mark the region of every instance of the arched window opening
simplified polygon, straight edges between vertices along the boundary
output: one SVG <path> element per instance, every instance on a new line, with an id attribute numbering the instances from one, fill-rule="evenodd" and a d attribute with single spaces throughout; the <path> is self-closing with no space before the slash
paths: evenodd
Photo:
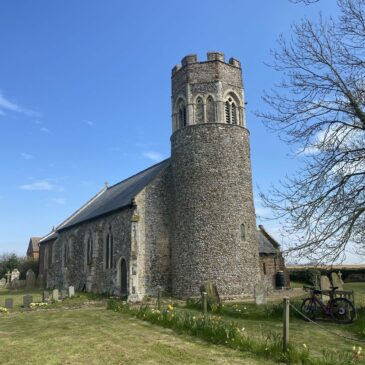
<path id="1" fill-rule="evenodd" d="M 48 245 L 46 245 L 44 249 L 44 268 L 47 269 L 48 267 Z"/>
<path id="2" fill-rule="evenodd" d="M 267 274 L 266 267 L 266 263 L 263 263 L 263 274 L 266 275 Z"/>
<path id="3" fill-rule="evenodd" d="M 114 251 L 114 247 L 113 236 L 111 232 L 110 239 L 110 268 L 113 268 L 114 266 L 113 261 Z"/>
<path id="4" fill-rule="evenodd" d="M 91 237 L 90 237 L 87 242 L 87 263 L 89 266 L 92 262 L 93 256 L 93 241 Z"/>
<path id="5" fill-rule="evenodd" d="M 237 100 L 235 101 L 233 97 L 228 97 L 228 98 L 225 103 L 225 119 L 226 123 L 231 124 L 239 124 L 239 112 L 238 107 Z"/>
<path id="6" fill-rule="evenodd" d="M 183 101 L 181 101 L 179 105 L 179 109 L 178 113 L 179 117 L 179 126 L 182 127 L 186 126 L 186 109 L 185 105 Z"/>
<path id="7" fill-rule="evenodd" d="M 204 121 L 204 105 L 203 101 L 201 97 L 198 97 L 196 101 L 195 110 L 195 120 L 197 124 L 205 122 Z"/>
<path id="8" fill-rule="evenodd" d="M 63 258 L 64 267 L 67 267 L 69 259 L 69 243 L 67 242 L 65 242 L 64 246 L 63 255 L 64 253 Z"/>
<path id="9" fill-rule="evenodd" d="M 109 267 L 109 253 L 110 239 L 109 232 L 106 237 L 106 246 L 105 257 L 105 261 L 106 265 L 105 266 L 107 270 Z"/>
<path id="10" fill-rule="evenodd" d="M 226 123 L 230 124 L 230 105 L 228 101 L 226 101 L 225 106 L 225 117 Z"/>
<path id="11" fill-rule="evenodd" d="M 111 231 L 111 227 L 109 227 L 108 233 L 107 233 L 105 245 L 106 245 L 105 250 L 105 268 L 108 269 L 113 268 L 114 266 L 113 260 L 114 252 L 114 242 L 113 235 Z"/>
<path id="12" fill-rule="evenodd" d="M 206 108 L 206 121 L 207 123 L 211 123 L 215 122 L 215 110 L 214 101 L 212 97 L 210 95 L 207 99 Z"/>
<path id="13" fill-rule="evenodd" d="M 122 259 L 120 265 L 121 265 L 120 270 L 120 275 L 121 291 L 121 295 L 127 295 L 128 293 L 128 286 L 127 269 L 127 265 L 125 259 Z"/>
<path id="14" fill-rule="evenodd" d="M 241 239 L 242 241 L 246 241 L 246 229 L 245 224 L 241 224 L 240 235 L 241 233 Z"/>
<path id="15" fill-rule="evenodd" d="M 52 257 L 53 246 L 52 244 L 48 244 L 48 248 L 47 246 L 48 252 L 48 267 L 51 267 L 52 265 L 52 259 L 53 255 Z"/>
<path id="16" fill-rule="evenodd" d="M 234 102 L 231 105 L 231 118 L 232 124 L 237 124 L 236 106 Z"/>

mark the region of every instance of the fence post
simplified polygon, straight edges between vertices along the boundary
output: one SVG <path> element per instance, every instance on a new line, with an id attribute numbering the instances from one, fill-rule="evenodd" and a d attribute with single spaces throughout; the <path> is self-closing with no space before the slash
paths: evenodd
<path id="1" fill-rule="evenodd" d="M 161 288 L 159 285 L 158 289 L 157 302 L 157 307 L 159 311 L 161 308 Z"/>
<path id="2" fill-rule="evenodd" d="M 289 306 L 290 300 L 289 302 L 289 297 L 284 297 L 283 300 L 283 348 L 284 352 L 288 351 L 289 337 Z"/>
<path id="3" fill-rule="evenodd" d="M 202 293 L 203 308 L 204 318 L 207 319 L 207 293 L 205 292 Z"/>

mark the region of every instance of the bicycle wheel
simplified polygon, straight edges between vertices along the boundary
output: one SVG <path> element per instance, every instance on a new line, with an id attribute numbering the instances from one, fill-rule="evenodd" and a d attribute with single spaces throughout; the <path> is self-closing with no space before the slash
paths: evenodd
<path id="1" fill-rule="evenodd" d="M 314 299 L 312 298 L 307 298 L 303 300 L 301 308 L 301 312 L 307 317 L 312 320 L 313 320 L 316 318 L 317 312 L 317 305 Z"/>
<path id="2" fill-rule="evenodd" d="M 336 298 L 331 302 L 330 313 L 332 318 L 335 322 L 343 324 L 351 323 L 354 319 L 356 314 L 356 310 L 352 302 L 349 300 L 345 298 Z"/>

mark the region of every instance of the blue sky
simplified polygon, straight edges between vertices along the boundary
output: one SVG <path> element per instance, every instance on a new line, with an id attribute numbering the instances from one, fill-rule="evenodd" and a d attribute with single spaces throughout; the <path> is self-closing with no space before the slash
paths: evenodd
<path id="1" fill-rule="evenodd" d="M 263 189 L 294 170 L 299 162 L 288 156 L 290 149 L 267 131 L 252 111 L 264 108 L 261 98 L 263 90 L 271 88 L 279 77 L 263 63 L 270 61 L 270 51 L 280 33 L 289 34 L 291 24 L 306 16 L 313 19 L 321 9 L 326 14 L 335 14 L 335 0 L 324 0 L 312 6 L 295 5 L 286 0 L 241 1 L 195 0 L 115 1 L 80 0 L 71 2 L 39 0 L 31 1 L 0 1 L 0 174 L 0 253 L 13 251 L 19 254 L 25 254 L 30 236 L 45 235 L 103 187 L 105 181 L 113 184 L 170 155 L 171 114 L 170 105 L 170 71 L 186 54 L 197 53 L 200 60 L 205 60 L 207 51 L 217 50 L 241 60 L 245 84 L 248 128 L 251 132 L 252 163 L 255 188 L 258 184 Z M 274 222 L 265 224 L 276 233 L 278 225 Z M 262 208 L 257 200 L 256 206 L 259 213 Z"/>

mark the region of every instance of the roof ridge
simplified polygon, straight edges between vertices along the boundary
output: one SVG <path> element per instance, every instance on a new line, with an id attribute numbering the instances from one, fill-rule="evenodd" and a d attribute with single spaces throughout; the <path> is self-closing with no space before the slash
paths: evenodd
<path id="1" fill-rule="evenodd" d="M 138 172 L 133 175 L 132 175 L 125 179 L 118 182 L 113 185 L 108 187 L 108 189 L 110 189 L 118 185 L 127 181 L 132 178 L 133 178 L 138 175 L 143 173 L 159 165 L 166 162 L 168 160 L 170 160 L 170 158 L 167 158 L 153 165 L 148 167 L 143 170 Z"/>

